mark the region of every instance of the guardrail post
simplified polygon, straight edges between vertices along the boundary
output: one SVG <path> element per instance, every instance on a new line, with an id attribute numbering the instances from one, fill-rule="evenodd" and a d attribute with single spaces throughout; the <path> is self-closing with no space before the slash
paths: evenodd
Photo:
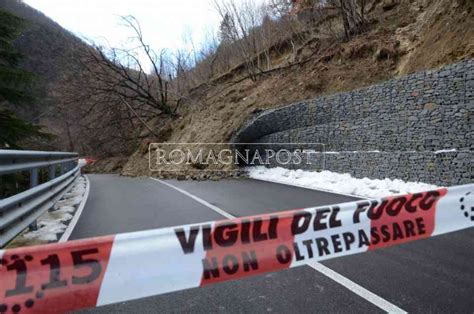
<path id="1" fill-rule="evenodd" d="M 49 167 L 48 172 L 48 178 L 49 180 L 53 180 L 55 178 L 56 172 L 56 167 L 57 166 L 53 165 Z"/>
<path id="2" fill-rule="evenodd" d="M 49 165 L 48 172 L 48 178 L 50 181 L 54 179 L 56 175 L 56 165 L 51 165 L 50 167 Z M 54 206 L 47 210 L 50 212 L 54 211 Z"/>
<path id="3" fill-rule="evenodd" d="M 30 188 L 32 188 L 38 185 L 38 169 L 34 169 L 30 170 Z"/>
<path id="4" fill-rule="evenodd" d="M 326 167 L 326 145 L 324 144 L 322 144 L 323 150 L 323 155 L 322 166 L 322 170 L 324 171 Z"/>
<path id="5" fill-rule="evenodd" d="M 29 230 L 32 231 L 37 231 L 38 229 L 38 225 L 36 220 L 29 225 Z"/>
<path id="6" fill-rule="evenodd" d="M 38 185 L 38 169 L 36 168 L 31 170 L 30 171 L 30 188 L 32 188 Z M 29 225 L 29 229 L 33 231 L 35 231 L 38 229 L 37 222 L 36 220 Z"/>

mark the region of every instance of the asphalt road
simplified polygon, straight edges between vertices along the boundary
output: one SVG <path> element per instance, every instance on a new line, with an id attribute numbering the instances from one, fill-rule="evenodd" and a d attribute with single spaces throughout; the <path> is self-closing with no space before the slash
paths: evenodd
<path id="1" fill-rule="evenodd" d="M 345 280 L 342 285 L 331 275 L 326 275 L 308 266 L 205 287 L 88 310 L 94 313 L 121 313 L 192 312 L 312 312 L 383 312 L 371 296 L 370 292 L 397 308 L 410 312 L 448 312 L 473 313 L 474 306 L 474 229 L 464 231 L 391 248 L 327 261 L 322 264 L 339 274 Z M 199 202 L 169 186 L 147 178 L 128 178 L 110 175 L 90 175 L 91 191 L 83 213 L 70 239 L 78 239 L 96 236 L 135 231 L 222 219 L 221 215 Z M 289 209 L 337 203 L 356 200 L 352 197 L 253 180 L 226 180 L 217 182 L 187 182 L 165 181 L 237 217 Z M 357 293 L 356 283 L 367 290 Z"/>

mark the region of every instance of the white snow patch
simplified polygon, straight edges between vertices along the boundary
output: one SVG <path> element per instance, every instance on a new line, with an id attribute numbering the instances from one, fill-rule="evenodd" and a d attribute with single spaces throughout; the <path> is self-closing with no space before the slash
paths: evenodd
<path id="1" fill-rule="evenodd" d="M 62 223 L 49 219 L 47 219 L 42 221 L 41 225 L 42 226 L 38 225 L 39 229 L 36 231 L 30 231 L 21 236 L 25 239 L 30 240 L 35 242 L 53 242 L 58 240 L 57 234 L 63 233 L 66 230 L 67 226 Z"/>
<path id="2" fill-rule="evenodd" d="M 60 235 L 66 231 L 68 222 L 72 220 L 77 209 L 77 205 L 81 203 L 86 190 L 86 181 L 83 177 L 79 177 L 74 184 L 71 190 L 65 194 L 61 200 L 57 202 L 53 208 L 53 211 L 49 211 L 38 218 L 37 223 L 38 229 L 35 231 L 28 230 L 14 240 L 20 243 L 29 242 L 37 244 L 38 243 L 46 243 L 58 241 L 58 235 Z"/>
<path id="3" fill-rule="evenodd" d="M 441 150 L 435 151 L 435 154 L 448 153 L 457 152 L 457 149 L 444 149 L 446 150 Z"/>
<path id="4" fill-rule="evenodd" d="M 82 195 L 80 196 L 76 196 L 71 198 L 65 199 L 63 199 L 57 202 L 58 203 L 54 207 L 58 209 L 64 206 L 74 206 L 80 204 L 80 203 L 82 200 Z"/>
<path id="5" fill-rule="evenodd" d="M 58 240 L 57 235 L 63 233 L 67 227 L 66 223 L 73 218 L 73 217 L 68 210 L 61 209 L 53 212 L 48 212 L 41 216 L 37 223 L 38 225 L 38 230 L 34 231 L 29 231 L 23 235 L 24 238 L 30 240 L 35 240 L 35 242 L 53 242 Z"/>
<path id="6" fill-rule="evenodd" d="M 298 170 L 290 170 L 279 167 L 277 168 L 267 168 L 263 166 L 247 168 L 250 178 L 265 180 L 309 188 L 326 190 L 332 192 L 357 196 L 378 198 L 393 195 L 414 193 L 436 189 L 438 186 L 417 182 L 407 182 L 397 179 L 393 180 L 388 178 L 383 180 L 366 178 L 360 179 L 355 178 L 348 174 L 343 174 L 327 171 L 317 172 Z"/>
<path id="7" fill-rule="evenodd" d="M 58 210 L 56 210 L 56 212 L 73 213 L 75 212 L 76 208 L 72 206 L 63 206 Z"/>

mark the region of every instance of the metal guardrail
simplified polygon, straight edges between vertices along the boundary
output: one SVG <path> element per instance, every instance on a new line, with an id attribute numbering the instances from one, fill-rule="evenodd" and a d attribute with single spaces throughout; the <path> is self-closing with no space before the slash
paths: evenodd
<path id="1" fill-rule="evenodd" d="M 29 172 L 30 189 L 12 196 L 4 199 L 0 199 L 0 248 L 4 246 L 22 231 L 28 227 L 36 228 L 36 221 L 43 213 L 52 208 L 55 204 L 69 188 L 80 174 L 80 168 L 78 165 L 78 153 L 28 151 L 5 150 L 0 150 L 0 176 L 22 172 Z M 47 173 L 47 181 L 39 184 L 39 174 L 42 169 Z"/>

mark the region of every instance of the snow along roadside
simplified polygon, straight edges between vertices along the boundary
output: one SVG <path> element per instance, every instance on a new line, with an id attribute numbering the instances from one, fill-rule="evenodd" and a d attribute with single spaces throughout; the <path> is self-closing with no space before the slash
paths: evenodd
<path id="1" fill-rule="evenodd" d="M 67 242 L 74 229 L 81 215 L 84 208 L 89 195 L 90 189 L 90 183 L 89 179 L 86 175 L 81 176 L 85 178 L 86 188 L 82 201 L 78 206 L 73 218 L 69 223 L 67 228 L 59 240 L 59 242 Z"/>
<path id="2" fill-rule="evenodd" d="M 387 178 L 383 180 L 366 178 L 360 179 L 355 178 L 348 174 L 343 174 L 327 171 L 317 172 L 298 170 L 290 170 L 279 167 L 275 168 L 268 168 L 261 166 L 247 168 L 248 174 L 250 178 L 296 186 L 306 188 L 326 191 L 335 193 L 367 198 L 378 198 L 393 195 L 414 193 L 436 189 L 438 186 L 417 182 L 407 182 L 397 179 L 392 180 Z"/>
<path id="3" fill-rule="evenodd" d="M 86 175 L 80 175 L 75 181 L 71 189 L 63 195 L 63 197 L 56 203 L 51 211 L 48 211 L 37 219 L 38 230 L 34 231 L 27 229 L 13 240 L 7 247 L 10 248 L 45 244 L 50 243 L 67 241 L 75 226 L 82 212 L 88 197 L 90 187 L 90 183 Z"/>

